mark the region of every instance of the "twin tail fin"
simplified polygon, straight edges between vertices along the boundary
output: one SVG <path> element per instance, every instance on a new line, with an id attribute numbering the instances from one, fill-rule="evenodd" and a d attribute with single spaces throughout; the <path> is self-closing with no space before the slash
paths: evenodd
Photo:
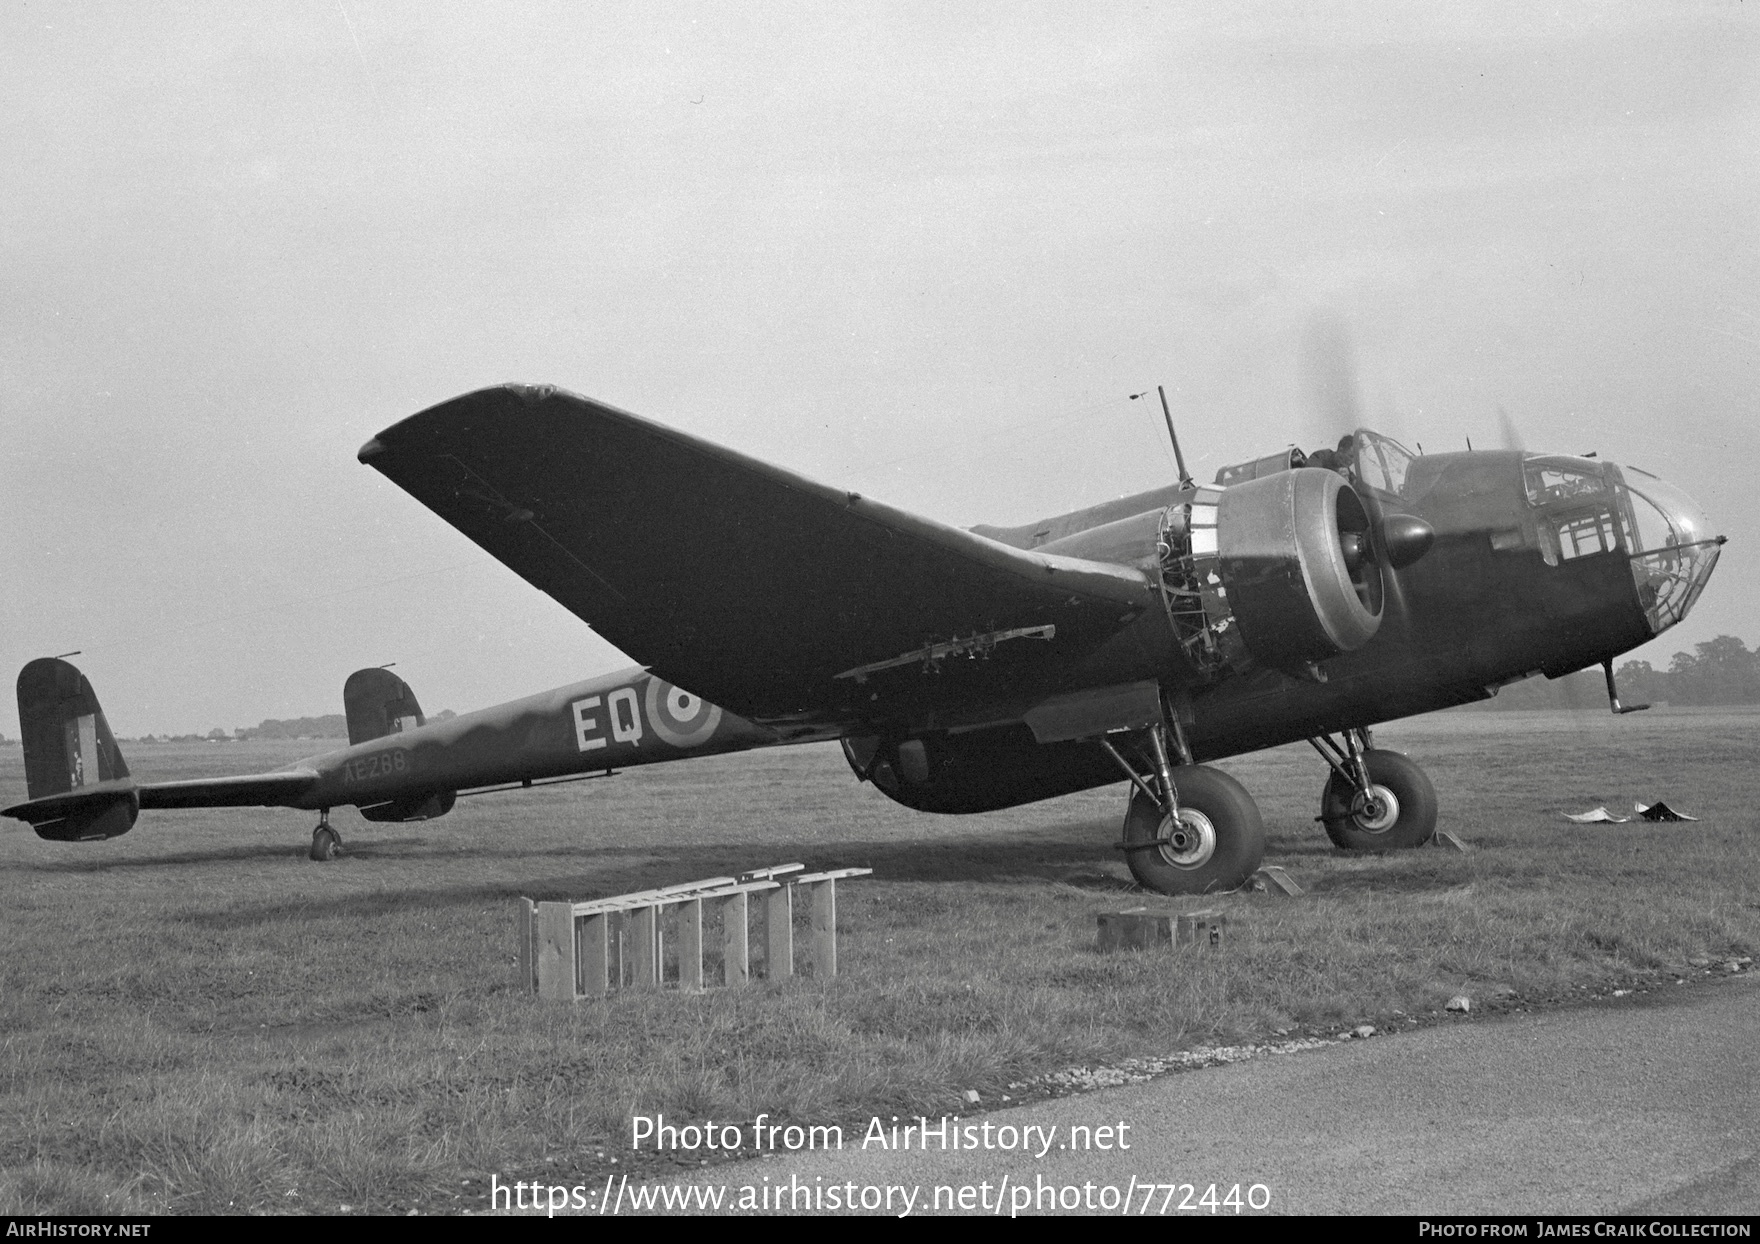
<path id="1" fill-rule="evenodd" d="M 42 838 L 67 841 L 112 838 L 127 832 L 133 825 L 140 807 L 138 791 L 89 681 L 75 666 L 59 658 L 41 658 L 25 664 L 17 679 L 17 697 L 29 802 L 4 810 L 4 814 L 28 821 Z"/>
<path id="2" fill-rule="evenodd" d="M 349 741 L 353 745 L 413 729 L 425 724 L 425 719 L 414 694 L 406 682 L 386 669 L 380 667 L 357 670 L 346 679 L 343 694 Z"/>

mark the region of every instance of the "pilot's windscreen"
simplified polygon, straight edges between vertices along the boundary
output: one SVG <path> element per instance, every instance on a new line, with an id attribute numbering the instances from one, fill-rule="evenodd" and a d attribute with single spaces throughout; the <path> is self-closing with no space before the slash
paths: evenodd
<path id="1" fill-rule="evenodd" d="M 1524 478 L 1529 502 L 1537 506 L 1588 499 L 1607 491 L 1600 464 L 1560 457 L 1530 458 L 1525 465 Z"/>
<path id="2" fill-rule="evenodd" d="M 1373 432 L 1364 430 L 1357 433 L 1356 473 L 1359 479 L 1370 487 L 1386 493 L 1403 496 L 1409 470 L 1415 456 L 1397 442 Z"/>

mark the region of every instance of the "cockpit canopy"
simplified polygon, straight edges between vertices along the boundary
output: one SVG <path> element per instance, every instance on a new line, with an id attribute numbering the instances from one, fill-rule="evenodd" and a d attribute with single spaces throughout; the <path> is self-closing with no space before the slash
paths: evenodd
<path id="1" fill-rule="evenodd" d="M 1350 439 L 1353 455 L 1352 472 L 1358 481 L 1377 491 L 1397 496 L 1405 496 L 1408 473 L 1417 456 L 1393 439 L 1366 429 L 1359 429 Z"/>
<path id="2" fill-rule="evenodd" d="M 1377 491 L 1397 496 L 1405 495 L 1407 475 L 1416 455 L 1392 439 L 1365 428 L 1341 438 L 1336 447 L 1307 453 L 1293 446 L 1265 457 L 1224 467 L 1218 471 L 1214 483 L 1224 487 L 1287 470 L 1305 467 L 1332 470 Z"/>

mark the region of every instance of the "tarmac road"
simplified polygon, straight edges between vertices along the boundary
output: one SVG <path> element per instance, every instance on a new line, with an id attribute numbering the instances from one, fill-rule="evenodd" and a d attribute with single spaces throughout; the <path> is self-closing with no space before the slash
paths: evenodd
<path id="1" fill-rule="evenodd" d="M 1760 1207 L 1760 982 L 1751 974 L 1590 1004 L 1579 1009 L 1487 1021 L 1465 1018 L 1431 1028 L 1178 1074 L 1142 1084 L 970 1116 L 962 1124 L 1051 1128 L 1057 1143 L 1045 1153 L 939 1149 L 896 1151 L 845 1139 L 845 1149 L 722 1166 L 692 1182 L 827 1187 L 835 1185 L 918 1187 L 919 1214 L 937 1186 L 974 1189 L 967 1202 L 1010 1209 L 1025 1186 L 1045 1213 L 1059 1195 L 1122 1200 L 1136 1180 L 1131 1212 L 1162 1208 L 1163 1193 L 1144 1194 L 1143 1184 L 1232 1187 L 1265 1186 L 1271 1212 L 1465 1215 L 1756 1214 Z M 1085 1151 L 1067 1149 L 1070 1125 L 1094 1127 L 1127 1123 L 1129 1150 Z"/>

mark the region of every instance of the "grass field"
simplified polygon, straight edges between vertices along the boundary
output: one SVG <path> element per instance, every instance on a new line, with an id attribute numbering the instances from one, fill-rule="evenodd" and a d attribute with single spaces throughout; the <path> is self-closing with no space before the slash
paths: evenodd
<path id="1" fill-rule="evenodd" d="M 931 817 L 892 804 L 854 781 L 836 748 L 813 745 L 636 770 L 609 780 L 466 800 L 436 823 L 374 827 L 342 812 L 335 818 L 351 853 L 329 866 L 305 859 L 313 816 L 256 810 L 148 814 L 126 838 L 87 846 L 42 842 L 16 821 L 0 830 L 0 1212 L 334 1212 L 480 1209 L 489 1176 L 591 1181 L 629 1167 L 629 1119 L 863 1121 L 871 1113 L 968 1111 L 961 1090 L 995 1104 L 1014 1082 L 1072 1066 L 1364 1023 L 1475 1022 L 1488 1012 L 1563 1005 L 1615 987 L 1667 985 L 1704 974 L 1688 960 L 1750 956 L 1760 942 L 1760 711 L 1662 710 L 1616 720 L 1607 714 L 1447 714 L 1398 723 L 1376 732 L 1380 744 L 1409 752 L 1432 773 L 1442 804 L 1442 825 L 1478 848 L 1350 857 L 1333 850 L 1314 819 L 1324 770 L 1305 745 L 1225 763 L 1265 811 L 1272 862 L 1309 889 L 1302 899 L 1247 893 L 1173 905 L 1227 911 L 1228 942 L 1222 953 L 1098 954 L 1094 912 L 1133 900 L 1115 848 L 1122 786 L 981 817 Z M 862 865 L 875 869 L 839 890 L 841 976 L 740 990 L 615 996 L 607 1002 L 544 1006 L 512 989 L 513 917 L 516 897 L 584 898 L 799 859 L 810 866 Z M 134 745 L 126 750 L 144 778 L 252 771 L 296 759 L 301 744 Z M 1700 824 L 1573 827 L 1559 812 L 1665 798 Z M 0 802 L 25 796 L 17 745 L 0 747 Z M 1449 995 L 1475 999 L 1470 1018 L 1439 1014 Z"/>

